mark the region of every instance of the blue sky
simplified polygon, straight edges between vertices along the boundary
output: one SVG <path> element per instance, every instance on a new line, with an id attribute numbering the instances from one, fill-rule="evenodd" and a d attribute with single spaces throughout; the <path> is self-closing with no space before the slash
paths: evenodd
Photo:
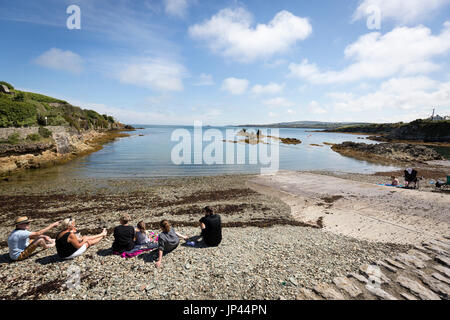
<path id="1" fill-rule="evenodd" d="M 45 94 L 66 100 L 76 105 L 112 115 L 123 123 L 156 124 L 192 124 L 196 119 L 212 125 L 255 123 L 269 123 L 306 120 L 387 122 L 408 121 L 429 116 L 434 106 L 439 114 L 450 115 L 450 0 L 324 0 L 320 1 L 280 0 L 217 1 L 205 0 L 48 0 L 37 1 L 19 0 L 12 1 L 0 0 L 0 28 L 2 36 L 0 55 L 0 79 L 12 83 L 16 88 Z M 78 5 L 81 11 L 81 30 L 69 30 L 65 22 L 70 16 L 65 10 L 71 5 Z"/>

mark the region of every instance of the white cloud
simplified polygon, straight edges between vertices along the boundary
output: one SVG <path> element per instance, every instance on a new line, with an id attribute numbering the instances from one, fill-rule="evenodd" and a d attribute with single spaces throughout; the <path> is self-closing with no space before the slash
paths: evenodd
<path id="1" fill-rule="evenodd" d="M 319 103 L 316 101 L 311 101 L 307 108 L 308 112 L 312 114 L 319 115 L 327 113 L 327 110 L 321 107 Z"/>
<path id="2" fill-rule="evenodd" d="M 199 86 L 211 86 L 215 84 L 214 80 L 212 75 L 202 73 L 198 78 L 196 82 L 192 85 Z"/>
<path id="3" fill-rule="evenodd" d="M 254 94 L 260 95 L 261 94 L 277 94 L 282 92 L 284 88 L 284 85 L 280 85 L 276 83 L 272 82 L 266 85 L 257 85 L 253 86 L 252 90 L 250 91 Z"/>
<path id="4" fill-rule="evenodd" d="M 283 97 L 278 97 L 276 98 L 275 98 L 263 101 L 263 104 L 267 106 L 272 108 L 285 107 L 293 107 L 295 104 L 287 99 Z"/>
<path id="5" fill-rule="evenodd" d="M 361 19 L 367 16 L 367 10 L 372 6 L 376 6 L 381 10 L 382 18 L 391 19 L 400 23 L 414 23 L 416 24 L 420 21 L 431 16 L 435 12 L 439 9 L 450 3 L 450 0 L 372 0 L 363 0 L 358 7 L 353 16 L 353 21 Z"/>
<path id="6" fill-rule="evenodd" d="M 291 109 L 289 109 L 285 112 L 290 115 L 295 115 L 296 113 L 296 111 Z"/>
<path id="7" fill-rule="evenodd" d="M 381 84 L 377 91 L 367 94 L 359 96 L 347 93 L 332 93 L 328 95 L 333 101 L 335 111 L 340 112 L 362 112 L 375 111 L 379 113 L 392 114 L 396 112 L 400 112 L 411 120 L 418 114 L 427 114 L 432 108 L 432 106 L 450 109 L 450 82 L 440 82 L 424 77 L 406 77 L 402 78 L 393 78 L 386 81 Z M 414 115 L 411 117 L 407 116 Z"/>
<path id="8" fill-rule="evenodd" d="M 164 0 L 165 12 L 169 14 L 170 15 L 178 17 L 184 17 L 187 11 L 189 5 L 189 1 L 187 0 Z"/>
<path id="9" fill-rule="evenodd" d="M 268 58 L 277 53 L 281 53 L 285 52 L 292 46 L 299 41 L 306 39 L 313 31 L 308 19 L 298 17 L 287 11 L 281 11 L 267 24 L 258 24 L 252 28 L 253 18 L 251 14 L 243 8 L 231 9 L 227 8 L 222 10 L 207 21 L 201 24 L 192 25 L 189 29 L 190 36 L 196 39 L 205 41 L 206 45 L 214 52 L 237 61 L 244 62 L 250 62 L 262 58 Z"/>
<path id="10" fill-rule="evenodd" d="M 186 69 L 181 65 L 177 63 L 159 58 L 154 59 L 139 59 L 136 62 L 125 64 L 125 67 L 114 75 L 123 83 L 130 84 L 137 86 L 156 90 L 167 91 L 182 91 L 184 88 L 182 79 L 187 75 Z"/>
<path id="11" fill-rule="evenodd" d="M 70 51 L 66 51 L 56 48 L 52 48 L 44 53 L 34 60 L 34 63 L 47 68 L 69 72 L 75 74 L 79 74 L 83 71 L 83 67 L 84 61 L 79 55 Z"/>
<path id="12" fill-rule="evenodd" d="M 431 30 L 423 26 L 418 26 L 413 28 L 403 27 L 397 28 L 384 35 L 378 32 L 370 33 L 362 36 L 355 42 L 345 48 L 345 58 L 355 61 L 341 71 L 321 71 L 317 65 L 305 59 L 300 64 L 290 63 L 290 76 L 301 78 L 313 83 L 341 83 L 352 82 L 364 79 L 380 79 L 397 75 L 405 76 L 429 73 L 440 69 L 439 65 L 434 62 L 433 58 L 447 54 L 450 50 L 450 20 L 444 24 L 442 32 L 436 36 L 431 34 Z"/>
<path id="13" fill-rule="evenodd" d="M 228 78 L 223 81 L 222 90 L 227 91 L 233 95 L 241 95 L 245 93 L 246 92 L 249 85 L 249 81 L 245 79 L 241 79 L 230 77 L 232 78 Z"/>

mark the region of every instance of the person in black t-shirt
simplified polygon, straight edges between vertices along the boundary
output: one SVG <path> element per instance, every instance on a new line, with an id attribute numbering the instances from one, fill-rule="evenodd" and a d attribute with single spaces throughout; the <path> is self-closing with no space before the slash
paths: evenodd
<path id="1" fill-rule="evenodd" d="M 113 243 L 112 248 L 114 252 L 122 253 L 133 249 L 135 244 L 135 228 L 128 225 L 130 218 L 128 214 L 124 214 L 120 219 L 121 225 L 116 227 L 113 234 L 115 239 Z"/>
<path id="2" fill-rule="evenodd" d="M 200 219 L 201 235 L 205 244 L 212 247 L 217 246 L 221 243 L 222 239 L 222 231 L 221 218 L 219 214 L 214 214 L 212 209 L 208 206 L 203 209 L 205 216 Z"/>

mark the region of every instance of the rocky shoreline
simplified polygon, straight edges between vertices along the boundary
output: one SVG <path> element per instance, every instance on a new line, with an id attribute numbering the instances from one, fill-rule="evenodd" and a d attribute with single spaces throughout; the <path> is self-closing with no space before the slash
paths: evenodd
<path id="1" fill-rule="evenodd" d="M 372 144 L 349 142 L 345 142 L 340 144 L 336 144 L 331 147 L 333 151 L 340 153 L 342 155 L 351 157 L 372 162 L 385 163 L 423 163 L 427 161 L 438 160 L 443 160 L 443 157 L 439 153 L 432 149 L 425 146 L 400 143 L 388 143 Z"/>
<path id="2" fill-rule="evenodd" d="M 115 130 L 102 131 L 92 130 L 77 132 L 69 131 L 62 133 L 54 133 L 49 142 L 41 143 L 25 143 L 14 145 L 0 144 L 0 177 L 5 178 L 24 170 L 43 168 L 65 163 L 75 158 L 83 156 L 97 151 L 101 149 L 103 144 L 114 141 L 115 139 L 130 136 L 124 132 L 132 129 L 117 129 Z"/>

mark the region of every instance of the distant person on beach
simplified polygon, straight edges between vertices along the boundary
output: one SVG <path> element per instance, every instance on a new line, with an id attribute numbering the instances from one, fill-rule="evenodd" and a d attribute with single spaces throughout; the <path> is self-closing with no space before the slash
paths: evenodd
<path id="1" fill-rule="evenodd" d="M 417 186 L 418 179 L 417 176 L 418 172 L 415 170 L 411 168 L 407 168 L 404 172 L 405 183 L 405 187 L 410 188 L 412 183 L 414 183 L 414 188 L 418 187 Z"/>
<path id="2" fill-rule="evenodd" d="M 173 251 L 178 247 L 180 241 L 179 237 L 187 241 L 188 237 L 176 232 L 171 226 L 168 220 L 161 220 L 160 225 L 162 231 L 159 235 L 158 242 L 158 259 L 155 264 L 156 267 L 160 267 L 162 260 L 162 256 Z"/>
<path id="3" fill-rule="evenodd" d="M 122 253 L 127 251 L 131 251 L 135 246 L 135 228 L 127 224 L 130 220 L 130 217 L 127 213 L 120 218 L 120 224 L 122 225 L 116 227 L 113 234 L 115 239 L 113 243 L 112 248 L 114 252 Z"/>
<path id="4" fill-rule="evenodd" d="M 106 229 L 103 229 L 102 233 L 94 236 L 84 236 L 82 237 L 76 234 L 77 230 L 75 223 L 75 220 L 71 218 L 66 218 L 62 223 L 62 231 L 58 235 L 56 239 L 56 246 L 57 252 L 59 257 L 66 260 L 72 259 L 81 255 L 90 247 L 96 244 L 102 240 L 107 234 Z"/>
<path id="5" fill-rule="evenodd" d="M 398 186 L 400 183 L 398 179 L 394 176 L 391 176 L 391 185 L 394 186 Z"/>
<path id="6" fill-rule="evenodd" d="M 45 235 L 49 231 L 59 225 L 59 222 L 56 222 L 39 231 L 35 232 L 29 231 L 31 221 L 26 217 L 18 217 L 15 221 L 15 229 L 9 236 L 7 241 L 9 249 L 9 255 L 12 260 L 17 261 L 21 261 L 31 256 L 34 251 L 39 247 L 46 249 L 51 248 L 55 246 L 55 240 Z M 30 239 L 34 240 L 30 243 Z"/>
<path id="7" fill-rule="evenodd" d="M 219 214 L 214 214 L 212 209 L 208 206 L 203 209 L 205 216 L 200 219 L 201 235 L 205 244 L 211 247 L 217 246 L 221 243 L 222 239 L 222 229 L 221 218 Z"/>

